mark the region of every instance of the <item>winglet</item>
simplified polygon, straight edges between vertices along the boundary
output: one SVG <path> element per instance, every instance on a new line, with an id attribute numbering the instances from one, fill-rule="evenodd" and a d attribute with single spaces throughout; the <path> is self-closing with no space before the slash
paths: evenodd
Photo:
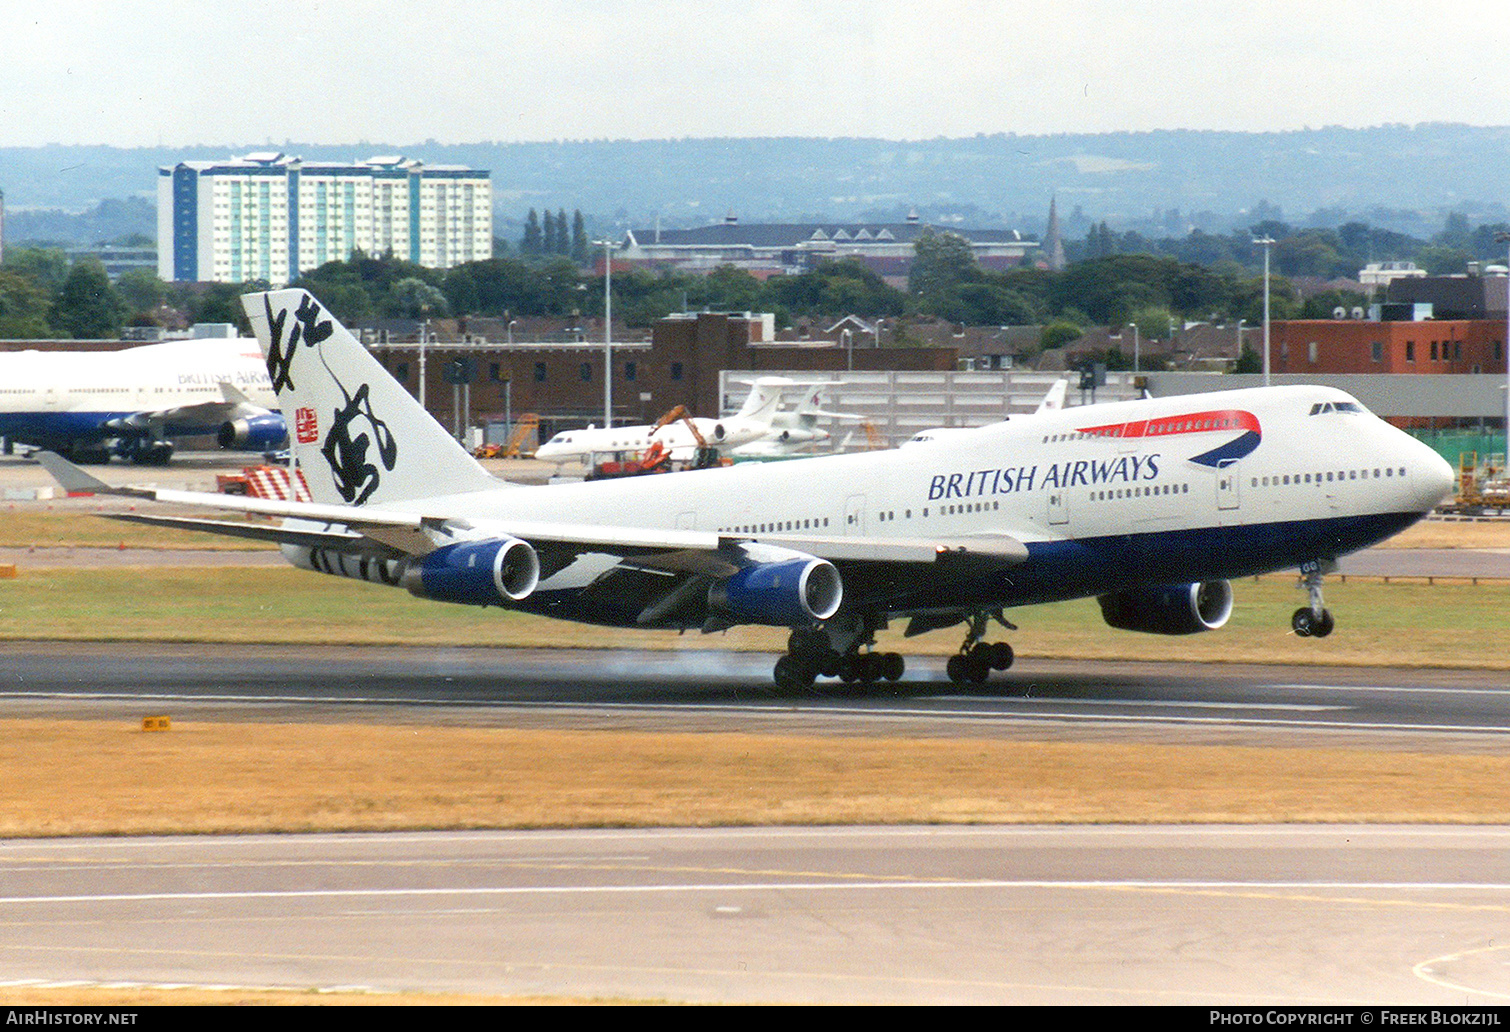
<path id="1" fill-rule="evenodd" d="M 219 381 L 218 386 L 226 403 L 233 405 L 244 405 L 251 406 L 252 404 L 248 396 L 228 381 Z"/>
<path id="2" fill-rule="evenodd" d="M 129 488 L 118 488 L 106 483 L 54 452 L 43 450 L 34 453 L 33 457 L 46 468 L 50 475 L 69 493 L 82 493 L 150 496 L 150 492 Z"/>

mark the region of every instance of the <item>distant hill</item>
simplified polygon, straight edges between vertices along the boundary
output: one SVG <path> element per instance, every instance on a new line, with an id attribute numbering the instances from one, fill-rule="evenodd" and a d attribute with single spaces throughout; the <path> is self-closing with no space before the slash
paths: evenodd
<path id="1" fill-rule="evenodd" d="M 1154 235 L 1184 235 L 1192 226 L 1216 233 L 1269 216 L 1300 225 L 1363 221 L 1424 237 L 1441 229 L 1446 212 L 1462 212 L 1474 223 L 1506 220 L 1510 208 L 1510 128 L 1430 124 L 1359 129 L 1326 128 L 1277 133 L 1186 131 L 1018 136 L 1010 134 L 904 142 L 859 138 L 756 138 L 455 144 L 382 142 L 349 146 L 262 142 L 172 149 L 69 146 L 0 149 L 0 183 L 9 209 L 54 208 L 77 212 L 103 199 L 136 196 L 155 201 L 156 167 L 187 159 L 212 159 L 271 147 L 312 159 L 351 161 L 385 152 L 490 169 L 501 236 L 510 237 L 529 208 L 582 210 L 595 224 L 689 226 L 718 220 L 732 212 L 747 222 L 865 218 L 894 220 L 914 209 L 936 225 L 956 221 L 1042 233 L 1050 196 L 1057 196 L 1067 235 L 1100 221 Z"/>

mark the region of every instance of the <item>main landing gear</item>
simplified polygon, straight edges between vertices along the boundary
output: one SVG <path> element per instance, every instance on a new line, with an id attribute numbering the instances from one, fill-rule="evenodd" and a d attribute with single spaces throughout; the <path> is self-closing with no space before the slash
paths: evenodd
<path id="1" fill-rule="evenodd" d="M 948 660 L 946 670 L 951 682 L 962 685 L 982 685 L 987 681 L 992 670 L 1004 671 L 1012 666 L 1015 656 L 1012 647 L 1005 642 L 989 643 L 982 641 L 989 620 L 993 618 L 1008 630 L 1017 630 L 1016 626 L 1007 621 L 1001 610 L 992 613 L 982 612 L 970 616 L 967 633 L 958 653 Z"/>
<path id="2" fill-rule="evenodd" d="M 1292 616 L 1292 628 L 1298 636 L 1324 638 L 1331 633 L 1335 625 L 1333 616 L 1324 606 L 1322 585 L 1325 573 L 1336 564 L 1313 561 L 1301 565 L 1301 582 L 1296 586 L 1305 588 L 1309 594 L 1309 605 L 1297 609 Z"/>
<path id="3" fill-rule="evenodd" d="M 788 694 L 812 690 L 818 676 L 835 677 L 848 684 L 870 685 L 883 680 L 897 682 L 905 673 L 905 660 L 899 653 L 859 650 L 873 646 L 876 627 L 869 622 L 856 620 L 845 622 L 830 621 L 821 627 L 793 629 L 789 638 L 788 652 L 777 661 L 773 673 L 777 689 Z"/>

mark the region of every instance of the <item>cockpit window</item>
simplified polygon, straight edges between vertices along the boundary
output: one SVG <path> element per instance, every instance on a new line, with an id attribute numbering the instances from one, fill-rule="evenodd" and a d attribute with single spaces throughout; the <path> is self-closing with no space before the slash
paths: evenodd
<path id="1" fill-rule="evenodd" d="M 1312 405 L 1309 414 L 1314 415 L 1330 412 L 1345 412 L 1360 413 L 1364 411 L 1361 405 L 1355 402 L 1345 401 L 1317 403 Z"/>

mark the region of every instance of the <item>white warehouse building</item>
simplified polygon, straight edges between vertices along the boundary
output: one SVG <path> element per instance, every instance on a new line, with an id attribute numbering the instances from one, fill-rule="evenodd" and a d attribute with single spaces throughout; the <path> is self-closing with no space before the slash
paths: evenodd
<path id="1" fill-rule="evenodd" d="M 442 269 L 492 256 L 492 199 L 489 172 L 460 166 L 428 165 L 398 156 L 375 157 L 357 164 L 308 162 L 276 152 L 259 152 L 221 162 L 191 161 L 159 168 L 158 195 L 159 278 L 168 281 L 242 282 L 262 279 L 277 288 L 328 261 L 347 259 L 356 249 L 373 256 L 389 253 L 426 267 Z"/>

